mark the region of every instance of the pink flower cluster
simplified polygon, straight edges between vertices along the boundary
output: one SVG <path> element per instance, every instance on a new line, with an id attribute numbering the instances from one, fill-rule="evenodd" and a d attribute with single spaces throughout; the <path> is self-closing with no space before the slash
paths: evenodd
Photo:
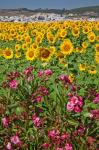
<path id="1" fill-rule="evenodd" d="M 20 77 L 20 73 L 16 71 L 12 71 L 14 72 L 9 72 L 11 73 L 7 74 L 7 78 L 8 80 L 12 80 L 16 78 Z"/>
<path id="2" fill-rule="evenodd" d="M 39 117 L 35 116 L 37 115 L 35 114 L 32 115 L 32 120 L 35 126 L 36 127 L 40 127 L 42 123 Z"/>
<path id="3" fill-rule="evenodd" d="M 30 75 L 33 69 L 32 65 L 31 67 L 30 65 L 29 67 L 25 69 L 23 73 L 28 76 L 29 75 Z"/>
<path id="4" fill-rule="evenodd" d="M 91 110 L 90 113 L 90 118 L 92 118 L 98 120 L 99 118 L 99 109 L 94 109 L 96 110 Z"/>
<path id="5" fill-rule="evenodd" d="M 70 143 L 66 143 L 65 148 L 65 150 L 73 150 L 72 144 Z"/>
<path id="6" fill-rule="evenodd" d="M 4 127 L 8 127 L 9 125 L 9 121 L 8 117 L 4 117 L 3 119 L 2 117 L 2 123 Z"/>
<path id="7" fill-rule="evenodd" d="M 65 84 L 68 83 L 70 84 L 71 83 L 68 77 L 69 76 L 67 76 L 63 74 L 62 73 L 59 77 L 59 80 L 63 81 Z"/>
<path id="8" fill-rule="evenodd" d="M 97 93 L 95 99 L 94 98 L 93 103 L 99 103 L 99 93 Z"/>
<path id="9" fill-rule="evenodd" d="M 66 107 L 68 111 L 71 111 L 69 112 L 73 111 L 77 113 L 80 113 L 82 109 L 83 105 L 83 98 L 80 96 L 71 96 L 69 99 L 69 100 Z"/>
<path id="10" fill-rule="evenodd" d="M 20 77 L 20 73 L 16 71 L 12 71 L 14 72 L 11 72 L 8 74 L 6 76 L 7 81 L 4 81 L 2 84 L 3 89 L 4 88 L 17 89 L 18 85 L 18 81 L 16 80 L 15 79 L 15 78 L 19 78 Z"/>
<path id="11" fill-rule="evenodd" d="M 66 143 L 64 148 L 60 147 L 59 147 L 54 150 L 73 150 L 72 144 L 68 142 Z"/>
<path id="12" fill-rule="evenodd" d="M 38 92 L 42 95 L 44 96 L 49 94 L 49 92 L 47 88 L 43 86 L 41 86 L 38 88 Z"/>
<path id="13" fill-rule="evenodd" d="M 78 130 L 75 130 L 73 134 L 75 135 L 75 136 L 84 134 L 84 132 L 86 128 L 85 129 L 84 125 L 80 125 L 77 129 Z"/>
<path id="14" fill-rule="evenodd" d="M 28 80 L 28 82 L 33 80 L 34 78 L 33 74 L 32 76 L 33 67 L 31 66 L 29 66 L 29 67 L 25 69 L 23 73 L 24 73 L 26 80 L 27 82 Z"/>
<path id="15" fill-rule="evenodd" d="M 10 142 L 7 143 L 6 148 L 8 150 L 13 150 L 13 147 L 12 149 L 13 145 L 11 144 L 17 145 L 19 147 L 23 146 L 22 145 L 22 143 L 18 135 L 14 135 L 10 138 Z"/>
<path id="16" fill-rule="evenodd" d="M 55 149 L 56 150 L 70 150 L 68 149 L 72 150 L 72 146 L 69 142 L 65 142 L 69 140 L 70 136 L 70 134 L 68 133 L 60 133 L 60 131 L 58 130 L 51 130 L 48 132 L 48 136 L 51 141 L 51 144 L 54 145 Z M 52 146 L 50 145 L 49 145 L 50 147 Z M 60 146 L 63 145 L 62 147 Z"/>
<path id="17" fill-rule="evenodd" d="M 9 83 L 9 87 L 12 89 L 17 89 L 18 85 L 18 81 L 16 80 L 11 80 Z"/>
<path id="18" fill-rule="evenodd" d="M 38 73 L 38 77 L 40 77 L 44 76 L 44 75 L 48 77 L 49 76 L 53 74 L 53 71 L 49 69 L 45 70 L 40 70 Z"/>

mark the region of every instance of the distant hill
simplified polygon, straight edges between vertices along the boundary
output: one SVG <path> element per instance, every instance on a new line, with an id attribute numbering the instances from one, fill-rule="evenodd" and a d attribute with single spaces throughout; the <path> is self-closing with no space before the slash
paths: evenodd
<path id="1" fill-rule="evenodd" d="M 99 13 L 99 6 L 91 6 L 87 7 L 83 7 L 74 9 L 69 10 L 74 13 L 78 13 L 91 12 Z"/>
<path id="2" fill-rule="evenodd" d="M 47 9 L 49 8 L 43 9 L 39 8 L 34 10 L 32 10 L 25 8 L 10 9 L 0 9 L 0 16 L 10 16 L 21 15 L 30 16 L 36 13 L 50 13 L 63 14 L 67 14 L 71 13 L 76 14 L 74 13 L 82 15 L 85 13 L 89 13 L 89 14 L 93 12 L 94 13 L 96 13 L 96 16 L 99 16 L 99 6 L 88 6 L 90 7 L 85 7 L 77 8 L 69 10 L 65 9 L 66 8 L 60 9 Z"/>

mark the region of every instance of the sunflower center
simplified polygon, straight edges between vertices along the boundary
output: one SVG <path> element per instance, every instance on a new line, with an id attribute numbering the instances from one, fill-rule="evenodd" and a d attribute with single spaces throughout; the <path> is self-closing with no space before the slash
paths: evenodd
<path id="1" fill-rule="evenodd" d="M 26 41 L 29 42 L 30 42 L 30 38 L 27 38 Z"/>
<path id="2" fill-rule="evenodd" d="M 12 55 L 10 54 L 12 53 L 8 50 L 4 53 L 8 56 Z"/>
<path id="3" fill-rule="evenodd" d="M 96 49 L 99 53 L 99 45 Z"/>
<path id="4" fill-rule="evenodd" d="M 88 32 L 88 29 L 85 29 L 85 32 Z"/>
<path id="5" fill-rule="evenodd" d="M 40 42 L 40 38 L 37 38 L 37 41 Z"/>
<path id="6" fill-rule="evenodd" d="M 94 38 L 94 36 L 91 36 L 90 39 L 93 40 Z"/>
<path id="7" fill-rule="evenodd" d="M 64 50 L 66 51 L 70 51 L 70 47 L 71 48 L 69 44 L 65 44 L 67 45 L 64 45 Z"/>
<path id="8" fill-rule="evenodd" d="M 29 57 L 32 58 L 34 55 L 33 51 L 30 51 L 29 53 Z"/>
<path id="9" fill-rule="evenodd" d="M 43 52 L 42 53 L 42 57 L 47 58 L 50 54 L 51 53 L 47 50 Z"/>
<path id="10" fill-rule="evenodd" d="M 73 33 L 78 34 L 78 31 L 76 30 L 73 31 L 75 32 Z"/>

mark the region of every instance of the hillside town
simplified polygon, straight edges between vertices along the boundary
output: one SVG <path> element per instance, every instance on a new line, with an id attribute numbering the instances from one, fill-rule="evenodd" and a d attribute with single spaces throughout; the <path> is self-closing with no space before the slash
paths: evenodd
<path id="1" fill-rule="evenodd" d="M 15 16 L 6 16 L 8 15 L 4 16 L 0 16 L 0 22 L 32 22 L 36 21 L 34 22 L 39 21 L 39 22 L 42 21 L 57 21 L 72 20 L 85 20 L 92 21 L 99 20 L 99 19 L 98 15 L 97 17 L 90 17 L 90 15 L 88 13 L 83 15 L 82 16 L 82 17 L 76 15 L 78 14 L 74 14 L 70 13 L 68 15 L 64 15 L 52 13 L 37 13 L 35 14 L 34 14 L 30 16 L 21 15 Z"/>

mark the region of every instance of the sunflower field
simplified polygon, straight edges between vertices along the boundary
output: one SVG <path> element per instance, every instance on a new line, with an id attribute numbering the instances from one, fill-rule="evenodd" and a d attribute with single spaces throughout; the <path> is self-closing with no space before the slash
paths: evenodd
<path id="1" fill-rule="evenodd" d="M 99 21 L 87 22 L 89 21 L 63 21 L 59 22 L 43 22 L 23 23 L 1 22 L 0 25 L 0 150 L 45 150 L 43 149 L 52 150 L 99 150 L 99 144 L 98 140 L 99 136 Z"/>

